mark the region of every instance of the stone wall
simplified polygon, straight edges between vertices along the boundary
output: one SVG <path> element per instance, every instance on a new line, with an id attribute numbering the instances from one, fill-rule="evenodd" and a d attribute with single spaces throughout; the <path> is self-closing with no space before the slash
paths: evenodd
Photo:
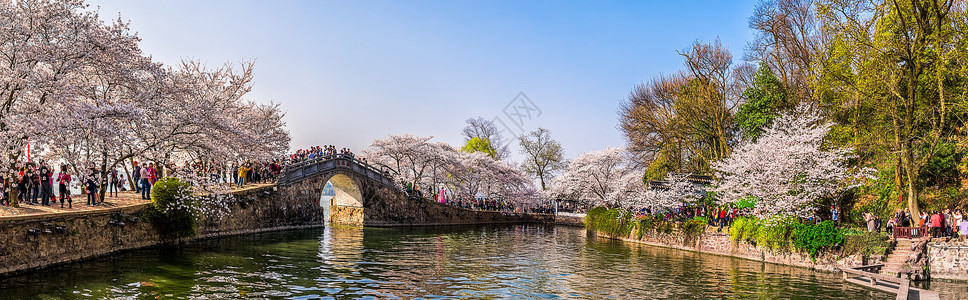
<path id="1" fill-rule="evenodd" d="M 123 250 L 140 248 L 178 241 L 164 239 L 151 224 L 145 220 L 142 213 L 146 206 L 136 206 L 123 209 L 108 210 L 54 217 L 11 220 L 0 223 L 0 275 L 95 257 Z M 280 198 L 273 187 L 236 193 L 230 215 L 219 219 L 203 219 L 198 223 L 199 234 L 197 238 L 204 238 L 274 230 L 318 227 L 323 225 L 323 214 L 317 203 Z"/>
<path id="2" fill-rule="evenodd" d="M 785 251 L 775 251 L 740 242 L 733 242 L 725 230 L 720 231 L 714 227 L 706 227 L 704 232 L 698 237 L 688 236 L 677 230 L 666 233 L 651 231 L 643 233 L 639 239 L 639 232 L 634 231 L 627 237 L 618 237 L 596 231 L 597 236 L 683 250 L 737 257 L 752 260 L 803 267 L 819 270 L 834 271 L 838 268 L 861 266 L 884 258 L 876 257 L 867 262 L 857 255 L 838 259 L 835 255 L 826 254 L 819 256 L 816 260 L 812 260 L 807 254 Z"/>
<path id="3" fill-rule="evenodd" d="M 935 278 L 963 280 L 968 280 L 968 244 L 964 243 L 950 242 L 938 242 L 929 244 L 927 248 L 929 264 L 930 275 Z"/>
<path id="4" fill-rule="evenodd" d="M 340 224 L 362 226 L 364 218 L 364 209 L 361 207 L 348 206 L 330 205 L 330 222 Z"/>
<path id="5" fill-rule="evenodd" d="M 391 187 L 372 184 L 364 184 L 362 188 L 364 200 L 364 226 L 411 226 L 434 225 L 459 225 L 509 223 L 554 223 L 554 215 L 515 214 L 500 212 L 471 210 L 421 199 L 412 199 Z"/>

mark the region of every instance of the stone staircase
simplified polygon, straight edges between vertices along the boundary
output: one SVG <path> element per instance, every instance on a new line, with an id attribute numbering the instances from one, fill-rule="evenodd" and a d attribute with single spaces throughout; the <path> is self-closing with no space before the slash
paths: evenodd
<path id="1" fill-rule="evenodd" d="M 911 249 L 913 244 L 919 240 L 916 239 L 897 239 L 897 244 L 892 253 L 887 258 L 881 271 L 881 273 L 893 275 L 897 275 L 905 263 L 909 258 L 912 251 Z"/>

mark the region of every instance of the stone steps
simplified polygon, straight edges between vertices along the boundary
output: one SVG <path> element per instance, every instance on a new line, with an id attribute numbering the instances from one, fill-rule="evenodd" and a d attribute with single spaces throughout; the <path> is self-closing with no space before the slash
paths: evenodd
<path id="1" fill-rule="evenodd" d="M 882 268 L 881 273 L 896 275 L 904 265 L 912 252 L 911 247 L 915 240 L 905 239 L 898 239 L 897 244 L 893 252 L 888 257 L 884 263 L 884 267 Z"/>

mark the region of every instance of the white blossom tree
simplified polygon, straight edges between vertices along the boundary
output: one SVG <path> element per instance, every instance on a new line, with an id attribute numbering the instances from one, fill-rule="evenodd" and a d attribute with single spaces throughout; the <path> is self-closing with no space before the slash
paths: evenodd
<path id="1" fill-rule="evenodd" d="M 552 190 L 554 195 L 569 195 L 590 206 L 618 206 L 614 194 L 620 192 L 625 189 L 629 180 L 637 180 L 632 178 L 636 172 L 635 168 L 630 159 L 628 152 L 621 148 L 608 148 L 604 150 L 586 153 L 569 162 L 566 171 L 554 179 Z M 641 182 L 641 176 L 637 181 Z"/>
<path id="2" fill-rule="evenodd" d="M 855 173 L 847 167 L 847 161 L 850 157 L 850 149 L 837 147 L 825 147 L 823 141 L 832 123 L 823 120 L 819 114 L 805 106 L 801 106 L 775 119 L 758 140 L 741 145 L 725 159 L 712 165 L 721 180 L 714 190 L 723 202 L 734 203 L 748 199 L 755 199 L 754 211 L 765 216 L 782 215 L 810 216 L 814 211 L 814 201 L 821 198 L 832 196 L 854 185 Z"/>
<path id="3" fill-rule="evenodd" d="M 108 171 L 138 157 L 147 158 L 163 164 L 202 157 L 210 161 L 227 161 L 241 159 L 264 159 L 280 155 L 288 148 L 289 134 L 284 128 L 283 114 L 277 104 L 258 104 L 244 98 L 251 88 L 252 64 L 246 62 L 238 72 L 228 65 L 211 70 L 189 59 L 176 68 L 166 67 L 151 60 L 139 47 L 140 40 L 121 19 L 106 24 L 80 0 L 24 0 L 0 2 L 0 147 L 8 152 L 0 160 L 0 169 L 9 170 L 22 160 L 24 146 L 29 139 L 34 153 L 41 152 L 47 159 L 64 161 L 78 170 L 94 166 L 105 181 Z"/>
<path id="4" fill-rule="evenodd" d="M 402 134 L 374 140 L 369 148 L 363 151 L 362 155 L 370 162 L 383 167 L 400 182 L 417 187 L 425 187 L 426 191 L 436 192 L 441 188 L 446 188 L 459 197 L 470 199 L 480 196 L 503 199 L 520 207 L 532 206 L 539 202 L 538 195 L 530 179 L 516 167 L 480 152 L 461 152 L 446 143 L 432 142 L 432 137 L 419 137 L 407 134 Z"/>
<path id="5" fill-rule="evenodd" d="M 610 201 L 618 206 L 631 209 L 648 208 L 653 212 L 664 210 L 671 210 L 680 206 L 684 203 L 701 199 L 704 193 L 703 187 L 688 180 L 689 174 L 679 173 L 669 174 L 661 186 L 647 186 L 643 180 L 645 173 L 638 170 L 638 172 L 631 172 L 621 179 L 619 184 L 624 184 L 615 189 L 609 197 Z"/>

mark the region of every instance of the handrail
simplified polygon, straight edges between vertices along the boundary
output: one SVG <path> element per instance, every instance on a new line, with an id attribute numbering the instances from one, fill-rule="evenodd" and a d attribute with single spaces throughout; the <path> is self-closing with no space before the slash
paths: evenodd
<path id="1" fill-rule="evenodd" d="M 877 280 L 899 284 L 898 285 L 896 300 L 907 300 L 910 288 L 910 279 L 896 277 L 883 274 L 874 273 L 867 270 L 875 270 L 879 271 L 885 266 L 882 264 L 878 264 L 874 265 L 871 265 L 848 268 L 843 268 L 839 269 L 843 272 L 844 281 L 848 279 L 848 274 L 852 274 L 860 276 L 867 277 L 871 287 L 877 287 Z"/>
<path id="2" fill-rule="evenodd" d="M 305 160 L 292 164 L 286 166 L 281 170 L 277 179 L 277 184 L 288 184 L 293 182 L 302 180 L 309 176 L 305 174 L 300 174 L 293 178 L 292 173 L 302 169 L 332 161 L 345 161 L 361 167 L 362 170 L 357 169 L 356 172 L 361 172 L 367 177 L 387 185 L 392 185 L 394 182 L 385 176 L 383 171 L 373 166 L 350 155 L 337 154 L 333 155 L 323 156 Z M 344 166 L 349 168 L 349 165 Z"/>
<path id="3" fill-rule="evenodd" d="M 929 234 L 928 227 L 924 226 L 919 227 L 894 227 L 892 231 L 892 235 L 894 239 L 903 238 L 911 239 L 914 238 L 920 238 L 927 237 Z"/>

